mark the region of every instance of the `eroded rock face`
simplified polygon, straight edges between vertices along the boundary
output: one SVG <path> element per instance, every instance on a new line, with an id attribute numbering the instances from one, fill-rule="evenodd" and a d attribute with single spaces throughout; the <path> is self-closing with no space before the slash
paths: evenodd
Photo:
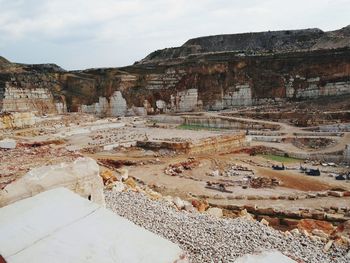
<path id="1" fill-rule="evenodd" d="M 5 111 L 36 111 L 40 113 L 61 113 L 67 111 L 80 111 L 94 113 L 100 116 L 142 115 L 164 112 L 176 112 L 206 110 L 218 110 L 241 106 L 246 106 L 280 102 L 288 100 L 312 99 L 324 96 L 339 96 L 350 93 L 350 29 L 347 27 L 337 31 L 325 32 L 316 29 L 214 36 L 190 40 L 179 48 L 156 51 L 134 65 L 122 68 L 94 69 L 82 71 L 66 72 L 54 65 L 21 65 L 8 62 L 4 60 L 0 69 L 0 110 Z"/>
<path id="2" fill-rule="evenodd" d="M 37 119 L 35 116 L 34 112 L 12 112 L 10 113 L 6 113 L 0 114 L 0 129 L 18 128 L 22 128 L 33 125 L 36 123 Z"/>
<path id="3" fill-rule="evenodd" d="M 36 112 L 41 115 L 51 113 L 62 113 L 66 112 L 66 103 L 62 92 L 63 84 L 59 77 L 65 72 L 62 69 L 55 65 L 48 64 L 38 65 L 24 65 L 12 63 L 9 63 L 0 67 L 0 111 L 9 112 Z"/>
<path id="4" fill-rule="evenodd" d="M 105 205 L 103 190 L 103 183 L 102 179 L 99 175 L 99 166 L 92 158 L 79 158 L 72 163 L 62 163 L 57 165 L 45 166 L 33 169 L 20 179 L 8 185 L 2 190 L 0 192 L 0 207 L 13 203 L 19 200 L 27 198 L 48 190 L 60 187 L 65 187 L 77 193 L 81 196 L 102 205 Z"/>

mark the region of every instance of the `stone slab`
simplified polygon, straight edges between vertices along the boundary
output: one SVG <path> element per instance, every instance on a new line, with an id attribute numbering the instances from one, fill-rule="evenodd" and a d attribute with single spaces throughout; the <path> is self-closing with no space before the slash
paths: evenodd
<path id="1" fill-rule="evenodd" d="M 64 188 L 57 188 L 39 194 L 33 197 L 25 199 L 0 209 L 0 253 L 8 263 L 16 263 L 33 262 L 40 263 L 55 262 L 76 263 L 99 262 L 103 263 L 122 262 L 136 263 L 147 262 L 159 263 L 174 262 L 183 256 L 182 250 L 176 245 L 144 229 L 100 206 L 79 196 Z"/>

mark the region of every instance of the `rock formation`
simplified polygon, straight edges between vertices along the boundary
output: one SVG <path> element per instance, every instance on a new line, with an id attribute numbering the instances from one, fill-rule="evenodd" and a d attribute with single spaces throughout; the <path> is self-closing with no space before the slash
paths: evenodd
<path id="1" fill-rule="evenodd" d="M 142 115 L 171 111 L 221 110 L 238 106 L 256 105 L 291 100 L 311 99 L 323 96 L 336 96 L 350 93 L 350 26 L 335 31 L 325 32 L 318 29 L 296 30 L 211 36 L 192 39 L 180 47 L 155 51 L 142 60 L 131 66 L 120 68 L 93 69 L 68 72 L 53 64 L 32 65 L 14 64 L 0 57 L 0 111 L 33 111 L 40 114 L 53 113 L 62 113 L 66 111 L 82 111 L 104 116 Z"/>

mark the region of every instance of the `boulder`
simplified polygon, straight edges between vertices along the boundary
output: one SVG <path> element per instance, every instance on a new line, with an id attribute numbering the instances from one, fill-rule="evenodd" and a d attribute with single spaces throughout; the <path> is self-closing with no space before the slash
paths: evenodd
<path id="1" fill-rule="evenodd" d="M 324 251 L 325 253 L 329 251 L 329 250 L 333 244 L 334 241 L 333 240 L 329 240 L 326 244 L 323 249 L 323 253 Z"/>
<path id="2" fill-rule="evenodd" d="M 213 172 L 212 170 L 211 176 L 216 177 L 220 176 L 220 171 L 218 170 L 214 170 Z"/>
<path id="3" fill-rule="evenodd" d="M 319 197 L 327 197 L 328 196 L 328 192 L 318 192 L 317 195 Z"/>
<path id="4" fill-rule="evenodd" d="M 117 175 L 118 180 L 122 181 L 126 181 L 128 178 L 128 169 L 127 169 L 123 167 L 123 168 L 116 169 Z"/>
<path id="5" fill-rule="evenodd" d="M 0 148 L 5 149 L 12 149 L 16 148 L 16 141 L 12 139 L 4 138 L 6 139 L 1 140 L 0 143 Z"/>
<path id="6" fill-rule="evenodd" d="M 163 196 L 163 200 L 168 203 L 171 204 L 173 204 L 173 198 L 171 196 L 167 195 L 168 196 Z"/>
<path id="7" fill-rule="evenodd" d="M 208 214 L 219 218 L 223 216 L 223 212 L 221 208 L 213 207 L 210 208 L 209 207 L 207 211 L 206 209 L 206 213 Z"/>
<path id="8" fill-rule="evenodd" d="M 343 192 L 337 191 L 328 191 L 328 195 L 330 196 L 339 197 L 343 197 Z"/>
<path id="9" fill-rule="evenodd" d="M 95 160 L 88 158 L 77 158 L 74 162 L 68 163 L 63 163 L 56 165 L 46 166 L 35 168 L 30 171 L 22 177 L 8 185 L 2 190 L 0 192 L 0 207 L 10 204 L 19 200 L 27 198 L 48 190 L 60 187 L 64 187 L 69 189 L 83 197 L 102 205 L 105 205 L 105 201 L 103 191 L 103 181 L 99 174 L 99 167 Z"/>
<path id="10" fill-rule="evenodd" d="M 293 235 L 288 231 L 285 231 L 283 234 L 285 235 L 283 236 L 290 237 Z"/>
<path id="11" fill-rule="evenodd" d="M 185 204 L 184 210 L 189 211 L 187 212 L 193 213 L 197 212 L 197 209 L 195 207 L 194 208 L 192 204 L 187 204 L 186 206 Z"/>
<path id="12" fill-rule="evenodd" d="M 173 200 L 173 202 L 179 210 L 181 210 L 185 207 L 185 203 L 184 202 L 181 198 L 177 197 L 174 197 Z"/>
<path id="13" fill-rule="evenodd" d="M 192 200 L 192 204 L 199 212 L 203 212 L 207 210 L 209 206 L 208 202 L 206 201 L 196 200 Z"/>
<path id="14" fill-rule="evenodd" d="M 117 180 L 118 180 L 113 171 L 112 171 L 108 169 L 104 170 L 100 173 L 101 178 L 102 177 L 104 184 L 104 185 L 109 186 L 110 186 L 114 185 Z"/>
<path id="15" fill-rule="evenodd" d="M 162 195 L 159 193 L 148 188 L 148 189 L 145 190 L 145 193 L 153 200 L 157 200 L 162 198 Z"/>
<path id="16" fill-rule="evenodd" d="M 310 237 L 310 235 L 308 231 L 304 229 L 300 232 L 305 236 L 308 237 Z"/>
<path id="17" fill-rule="evenodd" d="M 299 230 L 296 228 L 294 230 L 293 228 L 290 232 L 291 234 L 299 236 L 301 234 Z"/>
<path id="18" fill-rule="evenodd" d="M 125 186 L 122 182 L 116 182 L 113 187 L 112 190 L 114 192 L 119 192 L 117 193 L 122 192 L 124 191 L 126 187 Z"/>
<path id="19" fill-rule="evenodd" d="M 274 226 L 278 226 L 282 223 L 281 222 L 280 218 L 276 217 L 272 217 L 263 215 L 261 217 L 261 215 L 257 217 L 258 219 L 258 220 L 262 221 L 263 219 L 268 222 L 269 225 Z"/>
<path id="20" fill-rule="evenodd" d="M 328 233 L 327 235 L 323 230 L 315 229 L 313 229 L 311 233 L 314 235 L 319 237 L 328 239 L 329 237 Z"/>
<path id="21" fill-rule="evenodd" d="M 317 196 L 317 194 L 315 193 L 308 193 L 307 196 L 307 198 L 316 198 Z"/>
<path id="22" fill-rule="evenodd" d="M 263 218 L 260 222 L 265 225 L 268 226 L 269 224 L 269 222 Z"/>
<path id="23" fill-rule="evenodd" d="M 136 183 L 133 178 L 130 177 L 125 180 L 125 184 L 131 188 L 135 188 L 136 187 Z"/>
<path id="24" fill-rule="evenodd" d="M 238 215 L 239 215 L 240 218 L 243 218 L 250 221 L 255 221 L 255 220 L 251 214 L 246 211 L 248 210 L 244 209 L 240 211 Z"/>
<path id="25" fill-rule="evenodd" d="M 321 238 L 318 236 L 311 235 L 310 237 L 310 241 L 311 240 L 314 242 L 322 242 Z"/>

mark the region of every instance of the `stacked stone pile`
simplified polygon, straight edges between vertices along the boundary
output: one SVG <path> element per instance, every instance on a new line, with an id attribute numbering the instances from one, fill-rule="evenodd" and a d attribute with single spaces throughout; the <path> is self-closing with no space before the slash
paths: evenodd
<path id="1" fill-rule="evenodd" d="M 255 188 L 269 188 L 274 187 L 279 185 L 281 183 L 275 178 L 259 177 L 255 177 L 250 180 L 250 187 Z"/>
<path id="2" fill-rule="evenodd" d="M 193 158 L 190 158 L 186 161 L 169 165 L 165 170 L 165 174 L 173 176 L 176 176 L 183 173 L 186 170 L 191 170 L 199 165 L 199 161 L 198 161 Z"/>

